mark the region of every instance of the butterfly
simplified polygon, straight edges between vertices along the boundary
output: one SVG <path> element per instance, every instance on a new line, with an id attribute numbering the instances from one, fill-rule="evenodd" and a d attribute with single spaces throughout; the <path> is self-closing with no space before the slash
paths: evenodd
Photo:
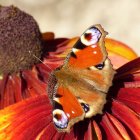
<path id="1" fill-rule="evenodd" d="M 76 123 L 83 120 L 85 118 L 89 118 L 97 114 L 101 114 L 105 103 L 106 103 L 106 98 L 109 88 L 112 84 L 113 77 L 115 73 L 113 69 L 110 61 L 107 56 L 107 54 L 104 43 L 104 39 L 107 34 L 101 26 L 102 25 L 94 25 L 87 29 L 81 36 L 65 59 L 64 64 L 52 72 L 49 81 L 48 91 L 51 102 L 53 106 L 52 117 L 53 115 L 53 121 L 58 131 L 65 132 L 69 132 L 71 127 Z"/>

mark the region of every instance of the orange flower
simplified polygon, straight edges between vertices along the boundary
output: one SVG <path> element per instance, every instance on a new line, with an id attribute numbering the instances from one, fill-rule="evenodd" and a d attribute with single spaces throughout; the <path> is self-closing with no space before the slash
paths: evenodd
<path id="1" fill-rule="evenodd" d="M 54 69 L 59 66 L 63 64 L 64 57 L 69 49 L 73 44 L 74 39 L 70 40 L 69 39 L 61 38 L 54 39 L 54 33 L 45 33 L 42 40 L 43 44 L 43 56 L 42 63 L 34 64 L 33 69 L 24 70 L 20 70 L 20 72 L 9 74 L 3 74 L 0 81 L 0 108 L 1 106 L 0 115 L 0 140 L 28 140 L 26 139 L 35 140 L 55 140 L 59 139 L 68 140 L 75 140 L 73 139 L 82 140 L 80 139 L 89 140 L 96 139 L 100 140 L 105 139 L 110 140 L 114 139 L 121 140 L 140 140 L 140 93 L 140 58 L 136 58 L 136 54 L 127 46 L 110 39 L 106 39 L 106 44 L 109 55 L 110 56 L 114 55 L 114 59 L 118 60 L 119 56 L 126 58 L 128 63 L 117 69 L 117 73 L 114 79 L 113 84 L 109 91 L 107 99 L 107 103 L 105 106 L 103 115 L 98 115 L 91 118 L 75 124 L 70 133 L 58 133 L 52 121 L 52 107 L 48 98 L 48 94 L 46 92 L 48 77 L 49 73 Z M 117 68 L 121 62 L 115 63 L 117 61 L 112 61 Z M 123 52 L 127 52 L 129 56 L 124 56 Z M 135 58 L 135 60 L 129 61 Z M 112 57 L 109 58 L 112 60 Z"/>
<path id="2" fill-rule="evenodd" d="M 3 80 L 2 79 L 0 83 L 1 101 L 1 105 L 0 118 L 0 139 L 10 140 L 14 139 L 18 140 L 31 139 L 41 140 L 58 139 L 85 139 L 92 139 L 95 137 L 99 139 L 99 140 L 104 139 L 112 140 L 113 139 L 140 139 L 140 122 L 139 117 L 140 109 L 139 82 L 140 58 L 138 58 L 117 69 L 117 74 L 115 77 L 112 88 L 110 90 L 108 96 L 108 102 L 105 107 L 103 116 L 99 115 L 94 117 L 90 119 L 87 119 L 75 125 L 72 129 L 70 133 L 58 133 L 53 124 L 52 119 L 51 111 L 52 107 L 47 96 L 46 91 L 47 86 L 46 82 L 48 78 L 48 73 L 50 70 L 47 66 L 42 63 L 38 64 L 31 70 L 22 71 L 20 76 L 15 75 L 11 75 L 5 76 Z M 52 39 L 50 40 L 43 40 L 47 42 L 45 46 L 48 51 L 49 55 L 46 55 L 43 62 L 53 69 L 57 67 L 62 64 L 63 59 L 55 57 L 57 54 L 62 52 L 66 49 L 58 46 L 67 39 Z M 52 51 L 55 47 L 56 51 Z M 49 49 L 52 48 L 52 50 Z"/>

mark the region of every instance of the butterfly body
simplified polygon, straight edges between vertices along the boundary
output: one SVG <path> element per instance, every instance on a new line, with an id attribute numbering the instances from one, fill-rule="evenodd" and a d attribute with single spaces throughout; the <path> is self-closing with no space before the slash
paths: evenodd
<path id="1" fill-rule="evenodd" d="M 97 114 L 101 114 L 103 107 L 106 102 L 106 95 L 110 86 L 112 85 L 112 81 L 114 73 L 115 73 L 113 69 L 109 59 L 107 57 L 107 53 L 104 46 L 104 38 L 106 33 L 100 25 L 95 25 L 86 30 L 72 49 L 72 50 L 68 55 L 64 63 L 64 65 L 57 69 L 53 72 L 50 81 L 54 84 L 49 86 L 49 90 L 50 98 L 53 104 L 53 120 L 56 127 L 59 131 L 70 131 L 71 126 L 77 122 L 81 121 L 85 118 L 89 118 Z"/>

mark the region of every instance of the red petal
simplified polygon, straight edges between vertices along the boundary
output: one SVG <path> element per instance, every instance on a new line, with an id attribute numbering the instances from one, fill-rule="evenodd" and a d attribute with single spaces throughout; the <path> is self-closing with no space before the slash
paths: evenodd
<path id="1" fill-rule="evenodd" d="M 99 127 L 95 121 L 93 121 L 93 124 L 96 136 L 98 140 L 102 140 L 102 136 L 101 131 Z"/>
<path id="2" fill-rule="evenodd" d="M 73 129 L 71 129 L 70 133 L 65 133 L 65 134 L 62 140 L 76 140 L 76 139 Z"/>
<path id="3" fill-rule="evenodd" d="M 1 96 L 1 108 L 3 108 L 10 105 L 20 101 L 23 99 L 21 91 L 21 81 L 19 77 L 15 75 L 11 75 L 13 76 L 7 76 L 2 79 L 4 80 L 1 80 L 0 88 Z"/>
<path id="4" fill-rule="evenodd" d="M 116 115 L 116 119 L 117 118 L 129 128 L 130 129 L 126 129 L 129 131 L 129 135 L 131 135 L 131 138 L 138 140 L 140 139 L 140 116 L 137 115 L 139 114 L 137 114 L 132 110 L 125 105 L 120 102 L 114 100 L 112 104 L 112 112 L 115 117 Z"/>
<path id="5" fill-rule="evenodd" d="M 13 88 L 15 95 L 15 102 L 18 102 L 22 100 L 23 98 L 22 97 L 22 93 L 21 88 L 22 90 L 21 85 L 21 80 L 18 76 L 14 75 L 13 75 L 11 79 Z"/>
<path id="6" fill-rule="evenodd" d="M 63 52 L 63 50 L 60 46 L 60 44 L 66 41 L 68 39 L 64 38 L 58 38 L 56 39 L 48 41 L 50 40 L 48 40 L 44 42 L 44 52 L 46 52 L 46 57 L 50 55 L 54 55 L 53 56 L 56 54 L 58 54 L 57 51 L 58 53 L 60 48 Z"/>
<path id="7" fill-rule="evenodd" d="M 62 64 L 59 60 L 57 64 L 55 61 L 51 62 L 45 62 L 44 60 L 44 64 L 38 64 L 36 67 L 38 68 L 39 74 L 39 75 L 46 84 L 48 81 L 48 79 L 52 71 L 61 65 L 62 65 Z"/>
<path id="8" fill-rule="evenodd" d="M 4 96 L 4 105 L 3 103 L 4 107 L 6 107 L 14 103 L 15 103 L 15 98 L 14 100 L 15 96 L 14 98 L 14 92 L 11 79 L 12 77 L 9 76 L 7 82 L 4 93 L 3 92 Z"/>
<path id="9" fill-rule="evenodd" d="M 84 138 L 85 132 L 88 131 L 89 121 L 90 120 L 86 119 L 85 120 L 78 123 L 74 126 L 74 132 L 76 139 L 77 140 L 83 140 Z M 89 129 L 89 131 L 90 131 L 90 130 Z"/>
<path id="10" fill-rule="evenodd" d="M 30 91 L 30 89 L 35 91 L 36 95 L 45 94 L 46 94 L 46 89 L 47 85 L 38 79 L 34 76 L 33 72 L 29 71 L 23 71 L 22 73 L 22 77 L 26 80 L 27 84 L 27 87 Z"/>
<path id="11" fill-rule="evenodd" d="M 53 123 L 52 122 L 48 124 L 44 131 L 42 135 L 39 139 L 40 140 L 50 140 L 48 139 L 52 140 L 54 139 L 55 132 L 56 134 L 57 132 L 57 130 L 55 128 Z"/>
<path id="12" fill-rule="evenodd" d="M 108 117 L 106 114 L 102 117 L 102 120 L 101 125 L 103 126 L 105 133 L 106 131 L 106 137 L 104 134 L 104 139 L 111 140 L 115 139 L 119 140 L 123 140 L 123 138 L 120 134 L 120 133 L 116 128 L 112 122 Z"/>
<path id="13" fill-rule="evenodd" d="M 0 101 L 0 109 L 4 108 L 4 103 L 5 105 L 4 101 L 5 103 L 5 97 L 4 99 L 5 95 L 5 90 L 8 78 L 8 75 L 5 75 L 1 81 L 0 86 L 0 96 L 1 94 Z"/>
<path id="14" fill-rule="evenodd" d="M 140 86 L 140 81 L 132 81 L 130 82 L 124 82 L 124 87 L 127 88 L 139 88 Z M 136 80 L 136 79 L 135 78 L 135 80 Z"/>
<path id="15" fill-rule="evenodd" d="M 116 78 L 119 79 L 117 78 L 122 79 L 123 78 L 124 80 L 125 77 L 129 77 L 129 75 L 132 79 L 134 77 L 130 76 L 135 73 L 139 70 L 140 70 L 140 57 L 136 59 L 129 62 L 118 69 L 117 72 Z M 140 75 L 140 73 L 137 74 Z"/>
<path id="16" fill-rule="evenodd" d="M 93 140 L 93 131 L 92 133 L 93 126 L 91 122 L 90 122 L 88 126 L 87 131 L 85 131 L 84 140 L 88 140 L 86 139 L 90 140 Z"/>
<path id="17" fill-rule="evenodd" d="M 116 99 L 124 103 L 131 108 L 136 112 L 140 114 L 140 88 L 121 88 L 118 93 L 117 96 L 117 98 Z"/>
<path id="18" fill-rule="evenodd" d="M 65 133 L 58 132 L 56 133 L 55 134 L 53 138 L 53 140 L 64 140 Z M 71 138 L 71 140 L 72 140 L 72 139 Z"/>
<path id="19" fill-rule="evenodd" d="M 123 139 L 130 140 L 130 138 L 126 130 L 122 124 L 113 116 L 111 114 L 107 113 L 107 116 L 110 121 L 113 125 L 117 132 L 121 135 Z"/>

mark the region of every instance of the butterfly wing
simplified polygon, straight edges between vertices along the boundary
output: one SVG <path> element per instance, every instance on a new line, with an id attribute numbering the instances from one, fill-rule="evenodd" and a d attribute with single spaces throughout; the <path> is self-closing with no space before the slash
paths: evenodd
<path id="1" fill-rule="evenodd" d="M 58 130 L 63 131 L 69 131 L 71 126 L 75 123 L 79 121 L 84 119 L 84 117 L 90 117 L 97 114 L 102 112 L 102 109 L 106 101 L 106 94 L 109 88 L 112 84 L 113 74 L 114 76 L 114 71 L 111 64 L 109 59 L 107 57 L 107 53 L 105 49 L 104 43 L 104 39 L 107 33 L 103 29 L 100 25 L 96 25 L 91 27 L 85 31 L 77 42 L 72 49 L 72 50 L 67 57 L 63 66 L 54 71 L 52 75 L 56 80 L 54 87 L 50 89 L 50 95 L 52 95 L 52 101 L 54 105 L 53 115 L 53 119 L 56 126 Z"/>
<path id="2" fill-rule="evenodd" d="M 59 86 L 57 89 L 57 93 L 55 97 L 53 99 L 54 105 L 53 116 L 53 120 L 57 128 L 58 128 L 63 131 L 66 130 L 64 131 L 69 131 L 71 126 L 76 122 L 80 121 L 78 120 L 83 120 L 84 116 L 84 112 L 81 106 L 78 101 L 69 90 L 69 89 L 63 86 Z"/>
<path id="3" fill-rule="evenodd" d="M 107 54 L 104 43 L 104 39 L 107 33 L 103 29 L 100 25 L 95 25 L 86 30 L 80 38 L 72 49 L 71 53 L 68 55 L 68 59 L 65 64 L 65 67 L 69 67 L 71 69 L 75 69 L 79 70 L 79 73 L 81 73 L 82 79 L 84 78 L 91 81 L 90 82 L 96 87 L 96 89 L 106 92 L 108 91 L 108 89 L 112 83 L 112 79 L 114 74 L 114 70 L 112 68 L 112 63 L 111 65 L 109 58 L 108 60 Z"/>
<path id="4" fill-rule="evenodd" d="M 87 68 L 94 65 L 95 66 L 101 63 L 106 59 L 107 55 L 104 45 L 104 39 L 107 33 L 103 29 L 100 25 L 96 25 L 94 26 L 93 26 L 88 29 L 82 34 L 80 38 L 74 46 L 75 47 L 73 47 L 68 59 L 69 59 L 68 63 L 67 64 L 71 66 L 76 68 L 80 68 L 82 69 Z"/>

